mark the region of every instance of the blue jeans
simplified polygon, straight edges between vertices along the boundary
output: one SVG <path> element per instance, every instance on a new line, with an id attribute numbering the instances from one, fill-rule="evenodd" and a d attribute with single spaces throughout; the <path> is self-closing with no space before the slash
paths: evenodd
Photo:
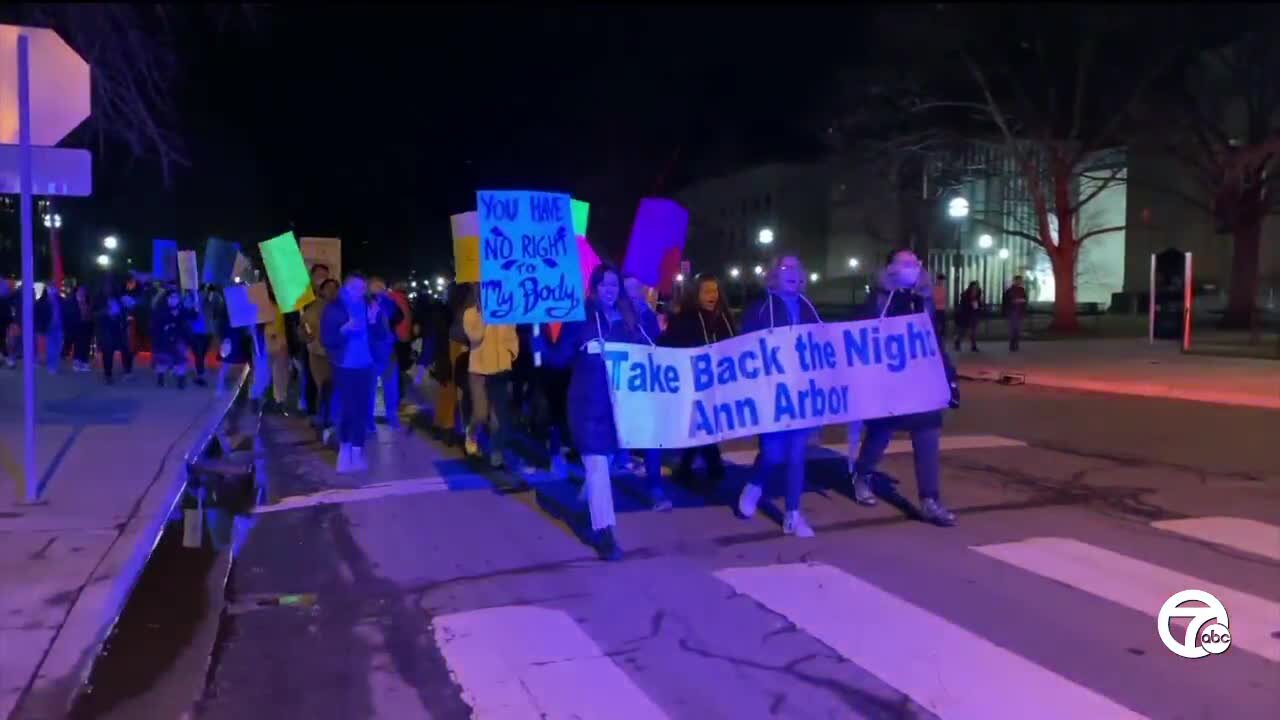
<path id="1" fill-rule="evenodd" d="M 64 336 L 62 328 L 53 328 L 51 327 L 47 333 L 46 342 L 46 363 L 49 370 L 53 371 L 59 369 L 64 343 Z"/>
<path id="2" fill-rule="evenodd" d="M 334 367 L 334 406 L 339 443 L 360 447 L 364 447 L 367 431 L 367 426 L 372 410 L 373 369 L 369 368 L 348 368 Z"/>
<path id="3" fill-rule="evenodd" d="M 767 481 L 771 478 L 780 476 L 784 479 L 785 505 L 787 511 L 798 511 L 805 481 L 805 467 L 807 448 L 810 431 L 806 429 L 760 434 L 759 439 L 760 451 L 756 475 L 750 482 L 758 487 L 767 487 Z"/>
<path id="4" fill-rule="evenodd" d="M 399 394 L 399 379 L 400 371 L 397 359 L 394 354 L 383 363 L 382 367 L 374 371 L 373 377 L 381 379 L 383 388 L 384 406 L 388 424 L 392 427 L 398 427 L 400 423 L 398 413 L 400 399 Z M 374 401 L 377 385 L 375 381 L 370 388 L 369 422 L 373 423 Z"/>
<path id="5" fill-rule="evenodd" d="M 913 450 L 914 467 L 917 480 L 919 498 L 940 500 L 940 448 L 941 428 L 913 429 L 910 433 Z M 866 475 L 876 470 L 892 438 L 895 427 L 892 419 L 867 421 L 866 431 L 855 465 L 855 471 L 860 475 Z"/>

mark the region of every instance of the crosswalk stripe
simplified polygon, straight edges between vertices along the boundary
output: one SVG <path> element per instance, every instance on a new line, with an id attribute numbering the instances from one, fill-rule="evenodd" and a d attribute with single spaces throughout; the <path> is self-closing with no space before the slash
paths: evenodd
<path id="1" fill-rule="evenodd" d="M 944 435 L 941 442 L 941 451 L 949 451 L 1027 447 L 1026 443 L 1018 440 L 992 435 Z M 831 452 L 846 456 L 849 449 L 847 443 L 829 443 L 818 446 L 811 446 L 809 450 L 810 459 L 825 457 Z M 741 465 L 750 465 L 754 463 L 757 450 L 753 449 L 730 451 L 723 454 L 725 461 Z M 888 447 L 885 454 L 901 454 L 910 453 L 912 449 L 910 439 L 894 439 Z"/>
<path id="2" fill-rule="evenodd" d="M 1250 519 L 1234 517 L 1213 516 L 1151 522 L 1152 527 L 1268 558 L 1272 560 L 1280 560 L 1280 527 Z"/>
<path id="3" fill-rule="evenodd" d="M 385 497 L 411 495 L 430 492 L 448 491 L 449 487 L 442 475 L 409 480 L 382 482 L 353 488 L 333 488 L 306 495 L 289 496 L 271 504 L 254 507 L 253 514 L 263 514 L 323 505 L 338 504 L 372 500 Z"/>
<path id="4" fill-rule="evenodd" d="M 631 720 L 661 720 L 668 717 L 565 612 L 533 606 L 505 606 L 438 616 L 432 621 L 436 643 L 476 720 L 525 720 L 529 718 L 592 718 L 625 717 Z"/>
<path id="5" fill-rule="evenodd" d="M 936 714 L 951 720 L 988 720 L 993 717 L 1080 718 L 1138 718 L 1143 717 L 1096 693 L 908 602 L 829 565 L 814 563 L 724 569 L 715 573 L 721 580 L 790 620 L 796 626 Z"/>
<path id="6" fill-rule="evenodd" d="M 1038 537 L 1015 542 L 972 547 L 977 552 L 1036 574 L 1062 583 L 1154 618 L 1165 601 L 1175 593 L 1187 589 L 1197 589 L 1210 593 L 1220 600 L 1228 613 L 1233 646 L 1280 663 L 1280 636 L 1273 637 L 1272 633 L 1280 632 L 1280 604 L 1072 539 L 1051 537 Z"/>

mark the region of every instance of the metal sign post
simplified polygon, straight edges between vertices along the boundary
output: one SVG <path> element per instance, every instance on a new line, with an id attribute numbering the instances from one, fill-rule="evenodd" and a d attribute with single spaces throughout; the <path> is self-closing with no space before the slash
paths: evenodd
<path id="1" fill-rule="evenodd" d="M 1156 254 L 1152 252 L 1150 262 L 1150 270 L 1148 312 L 1148 332 L 1149 344 L 1154 344 L 1155 334 L 1157 277 L 1156 270 L 1157 265 Z"/>
<path id="2" fill-rule="evenodd" d="M 34 253 L 32 231 L 32 162 L 29 61 L 29 39 L 24 33 L 17 38 L 19 139 L 21 176 L 20 203 L 22 288 L 21 293 L 22 318 L 21 322 L 23 353 L 22 364 L 24 397 L 23 470 L 21 484 L 24 502 L 33 503 L 39 499 L 39 481 L 36 461 L 35 440 L 36 391 L 35 386 L 36 356 L 34 312 L 35 294 Z"/>
<path id="3" fill-rule="evenodd" d="M 1192 314 L 1193 300 L 1193 272 L 1192 253 L 1185 253 L 1184 278 L 1183 325 L 1182 352 L 1189 352 L 1191 347 Z"/>

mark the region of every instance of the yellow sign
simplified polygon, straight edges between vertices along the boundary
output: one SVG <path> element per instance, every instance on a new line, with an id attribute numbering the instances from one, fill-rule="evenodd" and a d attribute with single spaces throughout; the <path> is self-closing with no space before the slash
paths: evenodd
<path id="1" fill-rule="evenodd" d="M 480 282 L 480 261 L 479 224 L 477 212 L 473 211 L 450 216 L 451 224 L 455 270 L 455 278 L 457 282 Z"/>

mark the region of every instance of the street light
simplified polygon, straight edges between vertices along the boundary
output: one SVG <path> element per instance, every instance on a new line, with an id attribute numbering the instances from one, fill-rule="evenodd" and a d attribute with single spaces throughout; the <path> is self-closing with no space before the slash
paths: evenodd
<path id="1" fill-rule="evenodd" d="M 856 269 L 860 264 L 858 259 L 851 256 L 848 260 L 848 267 L 851 269 Z"/>
<path id="2" fill-rule="evenodd" d="M 111 260 L 109 256 L 105 254 L 101 254 L 97 256 L 96 261 L 97 265 L 104 268 L 109 267 Z"/>
<path id="3" fill-rule="evenodd" d="M 948 205 L 948 216 L 958 219 L 968 217 L 970 208 L 969 203 L 964 197 L 956 197 L 951 199 Z"/>
<path id="4" fill-rule="evenodd" d="M 677 283 L 683 283 L 685 279 L 685 277 L 683 273 L 680 273 L 676 274 L 675 279 Z"/>
<path id="5" fill-rule="evenodd" d="M 762 266 L 756 265 L 753 270 L 754 274 L 757 276 L 761 276 L 764 274 L 764 270 Z"/>
<path id="6" fill-rule="evenodd" d="M 109 235 L 103 239 L 103 245 L 106 250 L 114 250 L 118 248 L 119 242 L 117 237 L 113 235 Z"/>
<path id="7" fill-rule="evenodd" d="M 758 243 L 762 245 L 771 245 L 774 241 L 774 232 L 769 228 L 764 228 L 759 231 L 758 238 Z"/>
<path id="8" fill-rule="evenodd" d="M 740 270 L 737 266 L 730 268 L 729 273 L 731 278 L 737 279 L 740 275 Z"/>
<path id="9" fill-rule="evenodd" d="M 992 236 L 988 234 L 984 234 L 978 237 L 978 245 L 980 249 L 988 249 L 992 247 L 994 243 L 994 240 Z"/>
<path id="10" fill-rule="evenodd" d="M 56 213 L 50 214 L 46 213 L 43 217 L 43 225 L 48 229 L 59 229 L 62 225 L 62 220 L 60 214 Z"/>
<path id="11" fill-rule="evenodd" d="M 1010 256 L 1010 252 L 1008 248 L 1001 248 L 998 252 L 999 259 L 1004 260 L 1008 259 Z"/>
<path id="12" fill-rule="evenodd" d="M 809 275 L 809 283 L 817 283 L 819 279 L 819 273 L 814 272 Z"/>

